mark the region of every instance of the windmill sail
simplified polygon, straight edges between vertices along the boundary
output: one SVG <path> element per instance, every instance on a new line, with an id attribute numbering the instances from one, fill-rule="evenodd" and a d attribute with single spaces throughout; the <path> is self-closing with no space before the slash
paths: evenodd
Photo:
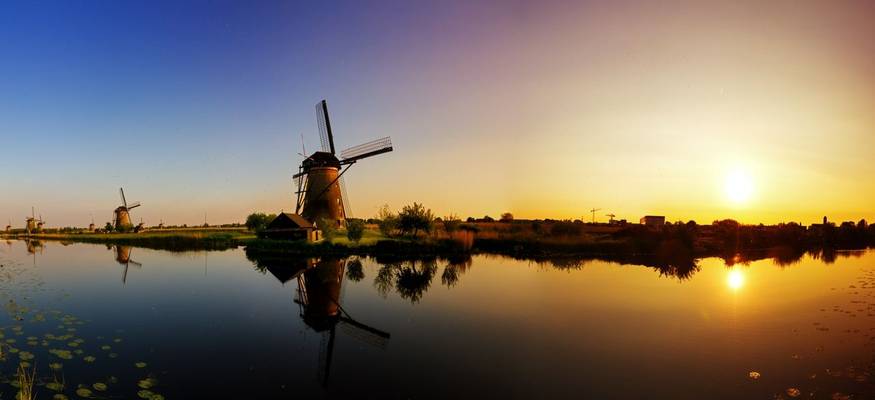
<path id="1" fill-rule="evenodd" d="M 317 123 L 320 134 L 320 138 L 323 151 L 335 154 L 335 151 L 329 116 L 328 117 L 327 102 L 323 100 L 316 105 L 317 115 Z"/>
<path id="2" fill-rule="evenodd" d="M 345 164 L 349 164 L 365 158 L 392 151 L 393 149 L 392 143 L 390 137 L 384 137 L 349 148 L 341 152 L 341 163 Z"/>

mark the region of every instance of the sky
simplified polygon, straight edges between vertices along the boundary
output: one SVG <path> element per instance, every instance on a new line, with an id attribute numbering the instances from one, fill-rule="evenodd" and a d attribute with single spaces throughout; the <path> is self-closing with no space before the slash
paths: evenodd
<path id="1" fill-rule="evenodd" d="M 396 210 L 415 201 L 424 204 L 438 215 L 479 216 L 511 212 L 518 218 L 591 218 L 590 208 L 602 222 L 608 213 L 633 221 L 650 214 L 703 223 L 727 217 L 750 223 L 815 222 L 826 214 L 832 220 L 875 220 L 875 22 L 875 3 L 863 1 L 664 1 L 535 2 L 515 1 L 234 2 L 230 1 L 26 1 L 0 3 L 0 219 L 21 226 L 33 205 L 50 226 L 78 226 L 109 221 L 121 187 L 143 206 L 132 212 L 134 220 L 183 224 L 242 222 L 250 212 L 294 211 L 292 179 L 304 147 L 308 153 L 319 147 L 314 104 L 327 98 L 338 148 L 390 135 L 396 151 L 359 162 L 345 178 L 353 217 L 371 217 L 383 203 Z"/>

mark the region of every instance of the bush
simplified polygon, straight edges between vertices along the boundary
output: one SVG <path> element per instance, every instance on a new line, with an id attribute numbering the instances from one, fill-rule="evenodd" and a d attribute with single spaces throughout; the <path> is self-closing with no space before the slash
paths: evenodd
<path id="1" fill-rule="evenodd" d="M 451 234 L 457 230 L 461 224 L 461 220 L 455 215 L 451 214 L 451 215 L 444 217 L 443 222 L 444 228 L 447 233 Z"/>
<path id="2" fill-rule="evenodd" d="M 378 212 L 377 217 L 378 221 L 378 226 L 382 234 L 386 236 L 391 236 L 398 226 L 398 218 L 391 210 L 388 205 L 383 205 Z"/>
<path id="3" fill-rule="evenodd" d="M 353 220 L 347 220 L 347 236 L 349 240 L 357 243 L 362 239 L 363 233 L 365 229 L 365 222 L 359 219 L 355 219 Z"/>
<path id="4" fill-rule="evenodd" d="M 506 223 L 511 222 L 514 220 L 514 216 L 509 212 L 504 212 L 506 213 L 501 214 L 500 218 L 500 222 L 502 222 Z"/>
<path id="5" fill-rule="evenodd" d="M 337 229 L 335 222 L 331 219 L 327 218 L 320 218 L 316 223 L 317 228 L 321 230 L 324 238 L 328 238 L 334 235 Z"/>

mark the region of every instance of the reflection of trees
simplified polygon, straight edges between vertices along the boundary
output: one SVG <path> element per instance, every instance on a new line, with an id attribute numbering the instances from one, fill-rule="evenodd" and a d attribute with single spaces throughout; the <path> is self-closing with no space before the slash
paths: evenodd
<path id="1" fill-rule="evenodd" d="M 358 258 L 353 258 L 347 263 L 346 274 L 347 279 L 354 282 L 358 282 L 364 279 L 365 277 L 361 260 Z"/>
<path id="2" fill-rule="evenodd" d="M 472 265 L 472 258 L 468 255 L 462 255 L 464 256 L 451 257 L 447 260 L 448 264 L 444 268 L 441 278 L 443 284 L 448 287 L 454 286 L 458 281 L 461 275 L 465 273 Z"/>
<path id="3" fill-rule="evenodd" d="M 430 286 L 430 284 L 436 273 L 437 269 L 437 263 L 435 258 L 419 260 L 412 260 L 386 263 L 381 266 L 378 271 L 373 284 L 380 294 L 385 297 L 393 287 L 401 297 L 415 303 L 419 301 Z"/>

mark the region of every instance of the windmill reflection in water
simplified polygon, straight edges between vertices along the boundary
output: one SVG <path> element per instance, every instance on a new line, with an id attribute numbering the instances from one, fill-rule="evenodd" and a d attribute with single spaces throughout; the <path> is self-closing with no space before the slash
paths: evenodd
<path id="1" fill-rule="evenodd" d="M 382 349 L 386 347 L 391 336 L 389 333 L 367 325 L 354 319 L 341 305 L 343 295 L 342 284 L 345 276 L 346 260 L 340 259 L 312 259 L 302 260 L 260 259 L 257 263 L 262 265 L 283 284 L 295 278 L 297 285 L 294 302 L 299 305 L 300 315 L 307 326 L 322 334 L 318 363 L 317 378 L 324 387 L 328 386 L 331 366 L 338 328 L 346 335 L 371 346 Z"/>
<path id="2" fill-rule="evenodd" d="M 114 247 L 115 257 L 115 261 L 120 264 L 124 266 L 124 269 L 122 279 L 123 284 L 126 284 L 126 279 L 128 274 L 129 266 L 132 265 L 138 268 L 142 268 L 142 264 L 131 259 L 132 250 L 132 246 L 127 246 L 117 245 Z"/>

